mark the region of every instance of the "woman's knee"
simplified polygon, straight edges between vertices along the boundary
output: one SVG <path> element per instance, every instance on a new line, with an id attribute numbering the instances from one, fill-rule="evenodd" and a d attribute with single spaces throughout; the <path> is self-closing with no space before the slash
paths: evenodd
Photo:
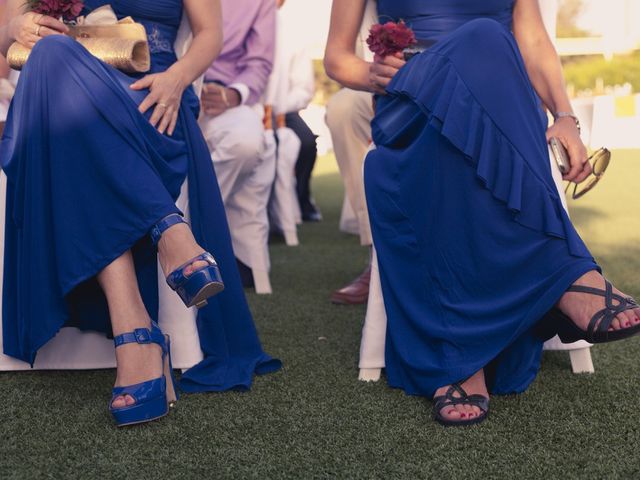
<path id="1" fill-rule="evenodd" d="M 68 59 L 69 53 L 75 46 L 77 42 L 73 39 L 65 35 L 49 35 L 38 41 L 33 48 L 30 54 L 30 60 L 36 59 L 39 61 L 47 61 L 58 65 L 66 59 Z"/>
<path id="2" fill-rule="evenodd" d="M 501 42 L 508 38 L 509 32 L 505 26 L 496 20 L 488 18 L 478 18 L 468 22 L 461 27 L 461 33 L 464 32 L 466 39 L 475 46 L 482 46 L 490 50 L 491 46 L 494 42 Z"/>

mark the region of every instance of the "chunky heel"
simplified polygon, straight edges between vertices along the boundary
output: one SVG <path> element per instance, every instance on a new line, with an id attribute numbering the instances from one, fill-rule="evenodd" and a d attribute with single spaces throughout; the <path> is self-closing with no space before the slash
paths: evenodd
<path id="1" fill-rule="evenodd" d="M 201 308 L 207 305 L 207 299 L 224 290 L 224 285 L 219 268 L 213 256 L 206 252 L 185 263 L 168 275 L 166 280 L 171 289 L 176 291 L 186 306 Z M 186 223 L 181 215 L 173 214 L 164 218 L 153 227 L 150 233 L 153 243 L 157 245 L 163 233 L 170 227 L 180 223 Z M 186 268 L 200 261 L 208 264 L 187 276 L 184 272 Z"/>
<path id="2" fill-rule="evenodd" d="M 162 354 L 163 376 L 133 385 L 113 387 L 112 396 L 109 405 L 109 409 L 118 427 L 148 422 L 162 417 L 168 414 L 170 403 L 177 401 L 177 390 L 171 366 L 169 337 L 163 334 L 157 325 L 153 321 L 151 329 L 141 328 L 119 335 L 114 338 L 115 347 L 132 343 L 145 344 L 155 343 L 162 348 Z M 132 405 L 118 408 L 113 406 L 114 401 L 117 397 L 125 395 L 130 396 L 136 402 Z"/>
<path id="3" fill-rule="evenodd" d="M 171 356 L 170 339 L 169 335 L 165 335 L 165 341 L 167 348 L 167 354 L 164 358 L 164 374 L 167 387 L 167 403 L 169 407 L 174 407 L 176 402 L 179 398 L 179 392 L 178 394 L 177 384 L 173 375 L 173 369 L 172 365 Z"/>

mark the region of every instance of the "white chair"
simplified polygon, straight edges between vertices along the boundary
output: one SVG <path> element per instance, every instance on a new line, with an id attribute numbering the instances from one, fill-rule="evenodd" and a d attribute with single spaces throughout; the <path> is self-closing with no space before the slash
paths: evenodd
<path id="1" fill-rule="evenodd" d="M 291 129 L 285 126 L 277 128 L 278 145 L 276 157 L 276 174 L 269 206 L 269 212 L 272 228 L 282 233 L 287 246 L 295 246 L 299 245 L 297 226 L 298 201 L 296 187 L 295 166 L 301 146 L 301 141 Z"/>

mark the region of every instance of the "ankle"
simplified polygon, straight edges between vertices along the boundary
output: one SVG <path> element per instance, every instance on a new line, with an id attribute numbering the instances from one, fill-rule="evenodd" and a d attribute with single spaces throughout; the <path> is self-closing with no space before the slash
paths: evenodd
<path id="1" fill-rule="evenodd" d="M 178 267 L 204 251 L 196 242 L 190 229 L 186 224 L 178 224 L 165 231 L 158 243 L 158 250 L 160 263 L 164 273 L 167 275 Z"/>

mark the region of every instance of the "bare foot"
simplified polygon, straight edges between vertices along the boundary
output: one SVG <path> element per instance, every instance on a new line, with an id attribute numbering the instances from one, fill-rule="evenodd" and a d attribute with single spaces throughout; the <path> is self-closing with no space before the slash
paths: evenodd
<path id="1" fill-rule="evenodd" d="M 453 406 L 447 406 L 441 409 L 440 413 L 445 419 L 453 421 L 464 421 L 475 418 L 482 415 L 482 411 L 479 407 L 468 404 L 461 404 Z M 488 398 L 489 396 L 485 383 L 484 372 L 482 369 L 460 385 L 466 391 L 468 395 L 478 394 Z M 433 397 L 445 395 L 450 386 L 448 385 L 438 389 Z M 453 397 L 460 396 L 454 393 Z"/>
<path id="2" fill-rule="evenodd" d="M 562 312 L 571 318 L 576 325 L 586 332 L 590 322 L 594 314 L 606 307 L 605 298 L 601 296 L 584 293 L 574 292 L 566 292 L 561 298 L 557 305 Z M 610 331 L 623 329 L 636 325 L 640 322 L 640 308 L 638 308 L 619 313 L 612 323 L 609 329 Z M 605 290 L 605 281 L 601 274 L 596 271 L 590 271 L 578 279 L 574 284 L 576 286 L 584 286 Z M 628 296 L 618 290 L 614 287 L 612 292 L 627 299 Z M 619 304 L 614 298 L 613 305 Z"/>
<path id="3" fill-rule="evenodd" d="M 172 226 L 162 234 L 158 244 L 159 260 L 165 276 L 168 275 L 191 259 L 205 252 L 203 248 L 198 245 L 188 225 L 183 223 Z M 209 265 L 206 261 L 197 261 L 184 268 L 183 272 L 186 277 L 192 274 L 192 273 Z"/>
<path id="4" fill-rule="evenodd" d="M 154 343 L 146 344 L 131 343 L 116 347 L 117 375 L 115 387 L 133 385 L 163 376 L 162 349 L 159 345 Z M 122 395 L 116 397 L 112 402 L 112 407 L 117 408 L 121 408 L 135 404 L 135 399 L 129 395 Z M 149 328 L 150 323 L 145 327 L 138 328 Z"/>

